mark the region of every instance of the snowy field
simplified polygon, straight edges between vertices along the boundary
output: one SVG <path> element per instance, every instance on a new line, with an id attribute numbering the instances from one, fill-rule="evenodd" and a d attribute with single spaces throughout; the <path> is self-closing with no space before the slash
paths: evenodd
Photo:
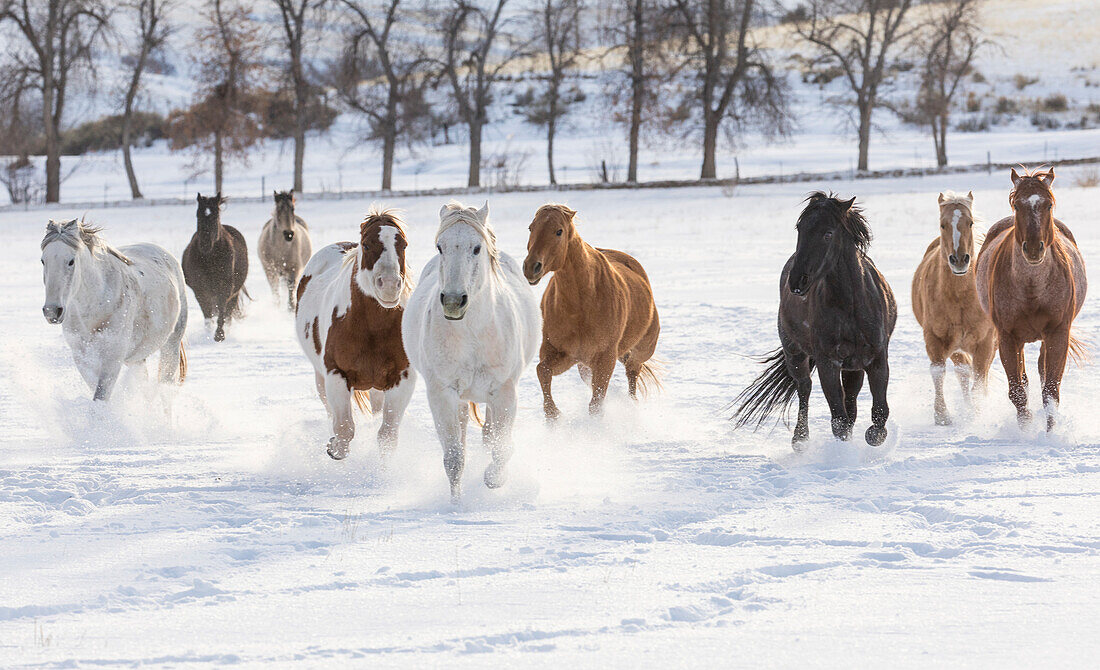
<path id="1" fill-rule="evenodd" d="M 479 482 L 487 456 L 474 432 L 463 503 L 452 507 L 423 389 L 417 388 L 394 459 L 383 469 L 369 419 L 363 418 L 349 459 L 334 463 L 323 452 L 330 430 L 288 315 L 274 308 L 254 254 L 248 288 L 256 299 L 222 345 L 212 342 L 191 299 L 190 376 L 178 390 L 155 390 L 141 379 L 124 379 L 110 405 L 93 406 L 60 333 L 43 320 L 38 246 L 49 212 L 0 212 L 0 280 L 6 333 L 0 347 L 0 666 L 242 665 L 635 667 L 644 666 L 1088 667 L 1100 656 L 1100 418 L 1089 409 L 1100 393 L 1095 363 L 1066 370 L 1062 423 L 1053 435 L 1017 428 L 999 361 L 994 364 L 990 394 L 979 416 L 947 428 L 934 426 L 928 362 L 908 298 L 911 274 L 937 229 L 936 191 L 975 189 L 976 205 L 991 222 L 1007 213 L 1007 174 L 823 184 L 861 199 L 876 235 L 871 252 L 898 295 L 900 315 L 891 350 L 891 437 L 880 451 L 828 439 L 827 409 L 815 382 L 809 451 L 794 455 L 787 430 L 734 432 L 725 406 L 759 371 L 749 357 L 774 348 L 779 267 L 794 248 L 794 222 L 809 184 L 744 187 L 730 197 L 718 189 L 493 195 L 491 213 L 504 251 L 522 259 L 530 216 L 546 200 L 563 199 L 579 211 L 587 240 L 634 253 L 651 276 L 664 328 L 658 350 L 666 369 L 664 391 L 634 406 L 618 370 L 603 418 L 588 417 L 586 389 L 573 371 L 554 383 L 564 420 L 553 430 L 545 425 L 533 366 L 523 378 L 510 482 L 492 493 Z M 194 206 L 94 210 L 89 216 L 115 245 L 154 240 L 179 255 L 194 229 Z M 1073 188 L 1069 169 L 1055 183 L 1059 216 L 1074 229 L 1087 259 L 1100 258 L 1096 189 Z M 368 201 L 303 201 L 298 212 L 312 225 L 314 245 L 354 238 Z M 408 257 L 417 274 L 431 253 L 440 199 L 400 199 L 385 203 L 406 208 L 412 239 Z M 230 202 L 223 218 L 254 244 L 270 206 Z M 1078 333 L 1100 347 L 1100 290 L 1093 290 L 1077 323 Z M 856 435 L 863 435 L 871 400 L 865 388 Z M 948 402 L 958 410 L 959 392 L 951 382 Z M 1027 349 L 1033 379 L 1037 348 Z"/>

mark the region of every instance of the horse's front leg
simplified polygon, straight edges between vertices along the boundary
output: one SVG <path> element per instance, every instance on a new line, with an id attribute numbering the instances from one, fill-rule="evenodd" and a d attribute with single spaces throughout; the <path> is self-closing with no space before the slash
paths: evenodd
<path id="1" fill-rule="evenodd" d="M 324 377 L 324 391 L 322 396 L 329 410 L 334 435 L 330 439 L 326 450 L 329 456 L 335 460 L 341 460 L 347 457 L 352 439 L 355 433 L 354 420 L 352 414 L 352 399 L 353 391 L 344 377 L 338 373 L 328 372 Z"/>
<path id="2" fill-rule="evenodd" d="M 945 401 L 943 385 L 946 372 L 946 353 L 947 345 L 928 330 L 924 335 L 926 351 L 930 361 L 930 373 L 933 381 L 934 391 L 934 415 L 936 425 L 944 426 L 951 425 L 952 421 Z"/>
<path id="3" fill-rule="evenodd" d="M 799 404 L 797 420 L 792 439 L 792 447 L 796 450 L 800 450 L 800 444 L 809 438 L 808 422 L 808 405 L 812 387 L 811 369 L 809 357 L 804 354 L 795 354 L 785 353 L 785 360 L 788 372 L 795 381 Z"/>
<path id="4" fill-rule="evenodd" d="M 540 351 L 540 360 L 537 366 L 536 371 L 543 395 L 545 416 L 548 421 L 556 419 L 560 416 L 560 411 L 557 407 L 551 395 L 551 386 L 553 377 L 566 371 L 573 363 L 572 358 L 552 345 L 549 341 L 544 339 Z"/>
<path id="5" fill-rule="evenodd" d="M 889 408 L 887 398 L 889 379 L 889 368 L 887 351 L 884 349 L 879 355 L 866 369 L 867 376 L 872 398 L 872 424 L 865 433 L 866 442 L 872 446 L 880 446 L 885 440 L 887 436 L 886 422 L 889 416 Z"/>
<path id="6" fill-rule="evenodd" d="M 428 389 L 428 402 L 443 451 L 443 459 L 445 470 L 449 480 L 452 502 L 457 503 L 461 495 L 461 482 L 465 461 L 465 435 L 468 416 L 467 404 L 462 402 L 457 391 L 452 388 L 435 385 Z"/>
<path id="7" fill-rule="evenodd" d="M 1027 388 L 1028 384 L 1023 353 L 1023 344 L 1008 334 L 1001 334 L 999 346 L 1000 358 L 1006 374 L 1009 389 L 1008 394 L 1010 400 L 1016 408 L 1018 415 L 1018 422 L 1021 428 L 1025 427 L 1030 421 L 1032 416 L 1027 407 Z"/>
<path id="8" fill-rule="evenodd" d="M 285 278 L 285 283 L 288 294 L 288 307 L 289 311 L 294 312 L 296 311 L 296 298 L 297 280 L 296 273 L 290 272 Z"/>
<path id="9" fill-rule="evenodd" d="M 592 361 L 592 398 L 589 405 L 590 414 L 600 414 L 617 359 L 614 350 L 599 353 Z"/>
<path id="10" fill-rule="evenodd" d="M 847 441 L 850 437 L 852 424 L 848 417 L 845 402 L 845 396 L 841 378 L 841 369 L 838 363 L 830 361 L 818 361 L 818 367 L 819 379 L 822 389 L 830 408 L 832 433 L 838 439 Z"/>
<path id="11" fill-rule="evenodd" d="M 397 445 L 399 424 L 412 397 L 416 379 L 415 373 L 411 366 L 407 370 L 407 375 L 403 377 L 398 384 L 384 392 L 382 407 L 382 423 L 377 435 L 380 447 L 384 455 L 391 451 Z"/>
<path id="12" fill-rule="evenodd" d="M 503 485 L 506 479 L 505 467 L 512 454 L 512 433 L 517 405 L 517 397 L 514 382 L 510 380 L 489 395 L 487 419 L 485 434 L 492 458 L 492 462 L 485 471 L 484 480 L 487 488 L 497 488 Z"/>
<path id="13" fill-rule="evenodd" d="M 1069 343 L 1070 335 L 1068 330 L 1057 333 L 1043 340 L 1041 348 L 1043 369 L 1043 381 L 1042 394 L 1045 411 L 1047 415 L 1047 430 L 1051 431 L 1054 427 L 1060 398 L 1060 386 L 1069 349 Z"/>
<path id="14" fill-rule="evenodd" d="M 115 385 L 120 374 L 122 364 L 121 359 L 111 356 L 104 356 L 100 364 L 100 368 L 93 395 L 93 401 L 105 401 L 109 399 Z"/>

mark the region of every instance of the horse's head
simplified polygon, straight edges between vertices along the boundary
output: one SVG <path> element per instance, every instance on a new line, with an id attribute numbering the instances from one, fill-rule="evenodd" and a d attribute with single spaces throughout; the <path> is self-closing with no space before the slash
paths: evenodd
<path id="1" fill-rule="evenodd" d="M 388 309 L 400 306 L 412 288 L 408 278 L 405 257 L 408 241 L 403 222 L 394 210 L 382 209 L 372 206 L 360 229 L 360 248 L 355 280 L 361 291 L 367 295 L 374 297 L 379 304 Z"/>
<path id="2" fill-rule="evenodd" d="M 949 192 L 939 194 L 941 250 L 947 263 L 953 274 L 960 276 L 968 274 L 974 250 L 974 238 L 973 229 L 975 221 L 972 209 L 974 197 L 971 191 L 965 197 Z"/>
<path id="3" fill-rule="evenodd" d="M 821 192 L 814 192 L 806 199 L 807 204 L 800 216 L 797 225 L 797 246 L 788 278 L 788 289 L 796 295 L 805 295 L 831 265 L 845 252 L 864 252 L 870 241 L 870 231 L 859 209 L 854 207 L 855 199 L 843 201 Z"/>
<path id="4" fill-rule="evenodd" d="M 1014 230 L 1016 240 L 1026 261 L 1033 265 L 1043 262 L 1046 251 L 1054 241 L 1054 221 L 1053 212 L 1055 200 L 1051 187 L 1055 177 L 1053 167 L 1045 172 L 1027 173 L 1021 177 L 1013 168 L 1011 175 L 1013 187 L 1008 198 L 1014 211 Z"/>
<path id="5" fill-rule="evenodd" d="M 207 197 L 197 194 L 197 228 L 199 233 L 213 241 L 220 226 L 220 212 L 225 200 L 219 191 L 215 196 Z"/>
<path id="6" fill-rule="evenodd" d="M 487 202 L 480 210 L 453 201 L 441 207 L 440 214 L 441 223 L 436 238 L 436 244 L 440 257 L 440 298 L 445 318 L 458 321 L 464 317 L 471 300 L 498 270 L 499 257 L 495 235 L 488 222 L 489 210 Z"/>
<path id="7" fill-rule="evenodd" d="M 560 268 L 565 259 L 568 247 L 576 232 L 574 221 L 576 211 L 564 205 L 547 204 L 538 209 L 529 228 L 530 234 L 527 248 L 528 253 L 523 265 L 524 275 L 532 285 L 537 284 L 544 275 Z"/>
<path id="8" fill-rule="evenodd" d="M 275 210 L 273 217 L 276 234 L 281 236 L 287 242 L 293 241 L 295 234 L 295 202 L 294 191 L 274 191 Z"/>

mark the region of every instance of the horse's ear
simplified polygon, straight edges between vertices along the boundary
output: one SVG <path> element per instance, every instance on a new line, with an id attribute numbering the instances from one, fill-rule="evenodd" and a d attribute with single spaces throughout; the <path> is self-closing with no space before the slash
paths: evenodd
<path id="1" fill-rule="evenodd" d="M 573 209 L 566 206 L 562 206 L 564 211 L 571 220 L 577 215 L 577 211 Z"/>
<path id="2" fill-rule="evenodd" d="M 196 201 L 200 203 L 202 202 L 202 197 L 201 193 L 197 193 Z"/>
<path id="3" fill-rule="evenodd" d="M 1049 187 L 1051 186 L 1055 178 L 1054 168 L 1052 166 L 1045 175 L 1041 179 L 1046 186 Z"/>
<path id="4" fill-rule="evenodd" d="M 478 215 L 482 222 L 483 223 L 487 223 L 489 214 L 489 206 L 487 200 L 486 200 L 481 208 L 477 212 Z"/>
<path id="5" fill-rule="evenodd" d="M 442 206 L 439 212 L 439 216 L 441 220 L 444 218 L 448 211 L 448 207 L 446 204 Z"/>
<path id="6" fill-rule="evenodd" d="M 972 204 L 973 204 L 974 199 L 974 195 L 972 191 L 968 191 L 967 198 L 971 205 Z"/>
<path id="7" fill-rule="evenodd" d="M 942 205 L 944 203 L 945 199 L 944 195 L 941 191 L 938 196 L 938 204 Z"/>
<path id="8" fill-rule="evenodd" d="M 67 221 L 62 224 L 62 227 L 66 229 L 73 228 L 79 228 L 79 220 L 74 218 L 74 219 Z"/>
<path id="9" fill-rule="evenodd" d="M 849 211 L 854 205 L 856 201 L 856 196 L 847 201 L 842 201 L 843 208 L 845 212 Z"/>
<path id="10" fill-rule="evenodd" d="M 216 192 L 215 199 L 220 202 L 222 199 L 222 195 L 220 190 Z"/>
<path id="11" fill-rule="evenodd" d="M 1010 177 L 1014 187 L 1020 182 L 1020 177 L 1014 168 L 1011 169 L 1011 173 Z"/>

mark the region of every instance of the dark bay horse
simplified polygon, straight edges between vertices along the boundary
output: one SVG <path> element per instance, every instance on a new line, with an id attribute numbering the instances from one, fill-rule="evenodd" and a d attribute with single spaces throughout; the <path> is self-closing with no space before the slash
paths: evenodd
<path id="1" fill-rule="evenodd" d="M 221 223 L 220 212 L 225 200 L 219 191 L 214 197 L 197 196 L 197 231 L 185 249 L 182 258 L 182 266 L 186 283 L 193 291 L 206 321 L 217 319 L 214 339 L 219 342 L 225 339 L 224 327 L 227 322 L 240 314 L 240 294 L 248 295 L 244 285 L 248 270 L 248 259 L 246 241 L 237 229 Z"/>
<path id="2" fill-rule="evenodd" d="M 581 238 L 574 223 L 575 211 L 563 205 L 547 204 L 538 209 L 531 224 L 527 255 L 523 267 L 525 277 L 533 285 L 548 273 L 553 272 L 542 299 L 543 336 L 537 373 L 543 394 L 545 415 L 549 420 L 561 415 L 551 395 L 551 379 L 578 364 L 583 378 L 590 378 L 592 387 L 591 413 L 599 412 L 617 360 L 624 364 L 630 397 L 636 397 L 638 387 L 658 383 L 650 361 L 660 332 L 660 324 L 649 280 L 640 263 L 628 254 L 615 250 L 593 248 Z"/>
<path id="3" fill-rule="evenodd" d="M 880 446 L 887 436 L 888 345 L 897 317 L 896 301 L 888 284 L 866 253 L 872 234 L 854 198 L 845 202 L 817 191 L 809 196 L 797 224 L 797 248 L 785 265 L 781 274 L 778 326 L 781 347 L 765 359 L 768 368 L 734 401 L 738 406 L 734 417 L 738 427 L 751 423 L 761 424 L 777 410 L 786 410 L 796 392 L 800 402 L 792 443 L 796 450 L 809 434 L 807 422 L 812 370 L 817 366 L 819 379 L 831 411 L 833 436 L 847 441 L 856 420 L 858 395 L 866 373 L 872 395 L 872 424 L 864 434 L 868 445 Z"/>
<path id="4" fill-rule="evenodd" d="M 1087 281 L 1084 260 L 1068 227 L 1053 216 L 1055 200 L 1051 187 L 1054 180 L 1054 169 L 1044 172 L 1025 173 L 1022 177 L 1013 169 L 1011 175 L 1013 187 L 1008 199 L 1014 214 L 999 221 L 989 230 L 977 261 L 977 286 L 981 306 L 991 318 L 998 334 L 1000 358 L 1009 382 L 1009 397 L 1016 408 L 1020 425 L 1025 426 L 1032 418 L 1027 406 L 1027 378 L 1024 367 L 1023 345 L 1030 342 L 1042 340 L 1038 364 L 1048 431 L 1053 428 L 1060 395 L 1060 385 L 1068 354 L 1082 354 L 1082 345 L 1071 335 L 1071 327 L 1085 300 Z"/>

